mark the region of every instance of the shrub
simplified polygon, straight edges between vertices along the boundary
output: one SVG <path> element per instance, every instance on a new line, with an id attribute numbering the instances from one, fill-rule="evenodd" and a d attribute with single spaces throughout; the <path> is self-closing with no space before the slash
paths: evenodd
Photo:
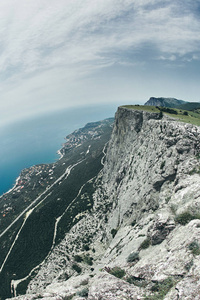
<path id="1" fill-rule="evenodd" d="M 83 250 L 88 251 L 89 251 L 89 247 L 86 243 L 83 247 Z"/>
<path id="2" fill-rule="evenodd" d="M 131 226 L 135 226 L 136 224 L 136 220 L 133 220 L 131 224 Z"/>
<path id="3" fill-rule="evenodd" d="M 127 259 L 127 262 L 133 262 L 137 260 L 139 260 L 139 252 L 132 252 L 134 253 L 130 253 Z"/>
<path id="4" fill-rule="evenodd" d="M 196 219 L 200 219 L 200 215 L 196 214 L 191 214 L 191 213 L 187 211 L 185 212 L 184 212 L 176 216 L 175 221 L 180 224 L 183 225 L 185 225 L 191 221 L 191 220 Z"/>
<path id="5" fill-rule="evenodd" d="M 74 257 L 74 261 L 78 262 L 82 262 L 83 260 L 83 258 L 79 255 L 75 255 Z"/>
<path id="6" fill-rule="evenodd" d="M 87 255 L 86 255 L 83 260 L 84 260 L 85 263 L 89 265 L 92 265 L 93 263 L 93 258 Z"/>
<path id="7" fill-rule="evenodd" d="M 165 161 L 163 161 L 160 166 L 160 169 L 163 169 L 165 165 Z"/>
<path id="8" fill-rule="evenodd" d="M 88 288 L 85 288 L 77 292 L 77 295 L 81 297 L 87 297 L 88 295 Z"/>
<path id="9" fill-rule="evenodd" d="M 191 251 L 193 255 L 200 255 L 200 247 L 197 241 L 194 241 L 190 243 L 188 247 Z"/>
<path id="10" fill-rule="evenodd" d="M 192 260 L 188 262 L 184 267 L 188 272 L 189 272 L 189 271 L 193 265 L 193 260 Z"/>
<path id="11" fill-rule="evenodd" d="M 114 238 L 118 230 L 113 228 L 111 231 L 112 237 Z"/>
<path id="12" fill-rule="evenodd" d="M 158 108 L 160 109 L 160 111 L 172 114 L 176 114 L 177 116 L 178 112 L 175 110 L 170 108 L 164 107 L 160 108 L 162 107 Z"/>
<path id="13" fill-rule="evenodd" d="M 148 283 L 145 279 L 139 278 L 132 276 L 130 276 L 125 279 L 128 283 L 129 283 L 139 287 L 145 287 L 149 284 Z"/>
<path id="14" fill-rule="evenodd" d="M 163 117 L 163 112 L 161 110 L 159 113 L 159 119 L 162 119 Z"/>
<path id="15" fill-rule="evenodd" d="M 69 296 L 65 296 L 61 299 L 66 300 L 72 300 L 75 295 L 75 294 Z"/>
<path id="16" fill-rule="evenodd" d="M 82 270 L 80 266 L 76 264 L 74 264 L 72 265 L 72 269 L 73 269 L 78 273 L 80 274 Z"/>
<path id="17" fill-rule="evenodd" d="M 175 282 L 171 277 L 168 277 L 168 278 L 164 280 L 161 282 L 157 282 L 152 286 L 151 291 L 156 293 L 154 295 L 148 296 L 144 299 L 147 300 L 159 300 L 164 299 L 165 296 L 173 286 L 174 286 Z"/>
<path id="18" fill-rule="evenodd" d="M 194 168 L 189 172 L 189 175 L 198 174 L 200 174 L 200 167 L 199 166 Z"/>
<path id="19" fill-rule="evenodd" d="M 143 249 L 147 249 L 151 244 L 151 242 L 149 238 L 146 238 L 141 244 L 139 248 L 139 250 Z"/>
<path id="20" fill-rule="evenodd" d="M 111 269 L 109 273 L 118 278 L 121 278 L 125 275 L 125 271 L 119 267 L 115 267 Z"/>

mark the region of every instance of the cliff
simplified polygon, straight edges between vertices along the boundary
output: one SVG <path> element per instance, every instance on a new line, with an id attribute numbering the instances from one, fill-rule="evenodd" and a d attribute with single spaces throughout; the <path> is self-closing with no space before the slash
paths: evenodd
<path id="1" fill-rule="evenodd" d="M 87 188 L 82 187 L 79 192 L 79 201 L 91 200 L 92 208 L 74 216 L 77 221 L 69 230 L 61 241 L 55 246 L 40 266 L 23 279 L 12 280 L 12 290 L 16 293 L 19 286 L 28 280 L 28 286 L 25 296 L 20 296 L 16 299 L 104 299 L 108 300 L 125 299 L 141 299 L 190 300 L 199 299 L 200 291 L 200 263 L 199 259 L 200 251 L 200 127 L 181 122 L 167 116 L 140 110 L 120 107 L 116 113 L 113 131 L 108 146 L 106 157 L 102 159 L 103 169 L 99 171 L 98 176 L 88 181 Z"/>

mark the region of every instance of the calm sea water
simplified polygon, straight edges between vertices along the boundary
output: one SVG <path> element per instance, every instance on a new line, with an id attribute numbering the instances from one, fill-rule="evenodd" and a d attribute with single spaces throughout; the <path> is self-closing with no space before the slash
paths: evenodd
<path id="1" fill-rule="evenodd" d="M 22 169 L 36 164 L 53 162 L 59 158 L 58 154 L 56 153 L 63 145 L 65 136 L 89 122 L 102 120 L 109 117 L 113 117 L 118 106 L 113 105 L 107 106 L 84 107 L 77 109 L 70 109 L 38 117 L 33 119 L 22 121 L 0 129 L 0 195 L 9 190 L 14 184 Z"/>

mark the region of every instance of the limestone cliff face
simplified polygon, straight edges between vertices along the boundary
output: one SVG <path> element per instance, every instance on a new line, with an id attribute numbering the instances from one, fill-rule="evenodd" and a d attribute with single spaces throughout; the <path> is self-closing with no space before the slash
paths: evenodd
<path id="1" fill-rule="evenodd" d="M 157 114 L 120 107 L 117 111 L 112 135 L 108 147 L 103 169 L 91 183 L 95 191 L 92 196 L 94 201 L 93 210 L 84 213 L 83 217 L 66 235 L 64 240 L 56 246 L 29 284 L 26 296 L 18 297 L 22 299 L 36 299 L 40 297 L 51 299 L 162 299 L 168 300 L 183 299 L 200 299 L 200 264 L 199 260 L 200 248 L 200 128 L 189 124 L 178 122 L 166 116 L 162 118 Z M 81 197 L 88 197 L 87 192 Z"/>
<path id="2" fill-rule="evenodd" d="M 193 176 L 189 175 L 194 169 L 198 163 L 198 154 L 200 150 L 199 128 L 185 123 L 179 123 L 164 116 L 162 120 L 158 119 L 158 114 L 149 113 L 144 111 L 135 111 L 120 107 L 116 115 L 116 120 L 107 155 L 106 163 L 103 172 L 103 185 L 107 190 L 114 203 L 117 199 L 117 206 L 113 213 L 113 217 L 118 212 L 118 224 L 130 222 L 130 218 L 137 221 L 146 212 L 153 212 L 169 203 L 176 195 L 177 188 L 182 182 L 186 181 L 186 185 L 200 179 L 199 175 Z"/>

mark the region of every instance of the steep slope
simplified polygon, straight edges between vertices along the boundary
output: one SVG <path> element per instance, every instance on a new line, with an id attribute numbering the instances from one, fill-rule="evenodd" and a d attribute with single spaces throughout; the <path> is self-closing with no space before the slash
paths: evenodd
<path id="1" fill-rule="evenodd" d="M 187 104 L 187 102 L 182 100 L 179 100 L 175 98 L 169 98 L 161 97 L 155 98 L 157 97 L 151 97 L 144 105 L 156 106 L 167 107 L 176 108 L 180 106 L 178 105 L 182 105 Z M 186 107 L 185 109 L 187 109 Z"/>
<path id="2" fill-rule="evenodd" d="M 87 189 L 88 194 L 92 193 L 92 188 L 90 182 L 96 177 L 98 173 L 103 167 L 102 162 L 104 155 L 104 150 L 111 134 L 112 129 L 113 119 L 109 119 L 99 122 L 87 124 L 84 128 L 77 130 L 66 138 L 66 142 L 60 151 L 61 157 L 58 161 L 52 164 L 34 166 L 28 169 L 22 171 L 15 185 L 12 190 L 0 197 L 0 264 L 0 298 L 2 299 L 11 296 L 10 281 L 14 279 L 25 277 L 36 267 L 41 264 L 51 251 L 56 244 L 60 241 L 73 225 L 78 222 L 78 213 L 80 219 L 86 210 L 90 210 L 93 204 L 92 199 L 79 199 L 80 191 Z M 22 294 L 26 287 L 29 276 L 20 291 Z"/>
<path id="3" fill-rule="evenodd" d="M 80 191 L 79 201 L 93 197 L 93 205 L 92 209 L 81 214 L 82 218 L 73 226 L 58 245 L 53 250 L 35 274 L 31 274 L 32 279 L 29 283 L 25 296 L 17 297 L 21 299 L 36 299 L 40 298 L 57 299 L 120 299 L 163 299 L 167 300 L 184 299 L 190 300 L 199 299 L 200 291 L 200 264 L 199 260 L 200 250 L 200 128 L 190 124 L 180 122 L 168 116 L 135 109 L 120 107 L 117 111 L 112 135 L 109 144 L 103 169 L 99 173 L 98 177 L 89 182 L 94 192 L 88 194 L 88 188 Z M 15 294 L 19 290 L 20 286 L 24 281 L 13 280 L 12 284 Z M 80 215 L 74 217 L 79 220 Z"/>

